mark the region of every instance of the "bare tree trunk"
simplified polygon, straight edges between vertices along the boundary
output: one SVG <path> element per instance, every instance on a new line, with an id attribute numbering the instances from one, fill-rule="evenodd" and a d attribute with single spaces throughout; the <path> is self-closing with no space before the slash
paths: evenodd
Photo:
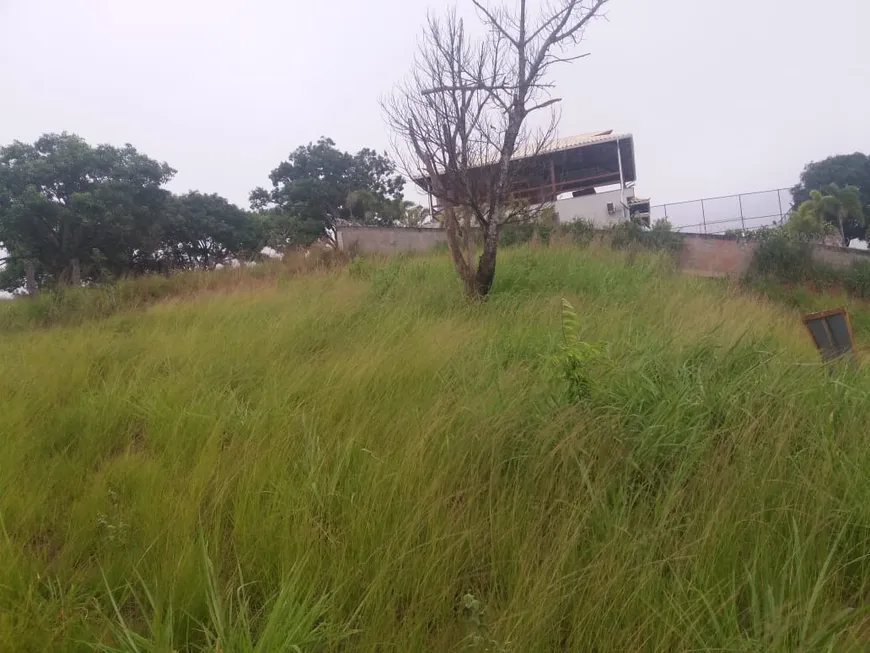
<path id="1" fill-rule="evenodd" d="M 70 281 L 71 285 L 76 286 L 81 286 L 81 279 L 80 262 L 78 258 L 74 258 L 70 260 Z"/>
<path id="2" fill-rule="evenodd" d="M 33 260 L 29 259 L 24 261 L 25 275 L 25 288 L 26 292 L 29 297 L 35 297 L 38 291 L 36 280 L 36 272 L 35 263 Z"/>
<path id="3" fill-rule="evenodd" d="M 526 163 L 534 162 L 554 133 L 558 115 L 552 110 L 550 125 L 536 140 L 524 126 L 529 115 L 554 106 L 561 99 L 549 96 L 552 85 L 547 76 L 552 66 L 582 58 L 585 54 L 570 56 L 565 51 L 582 40 L 585 27 L 609 0 L 549 0 L 545 4 L 521 0 L 514 9 L 486 0 L 472 0 L 488 36 L 472 41 L 466 37 L 462 19 L 452 10 L 443 23 L 430 18 L 410 82 L 400 87 L 385 108 L 392 127 L 405 143 L 401 157 L 408 175 L 426 193 L 451 207 L 445 223 L 451 255 L 469 296 L 479 298 L 488 294 L 494 281 L 500 227 L 515 220 L 524 209 L 511 201 L 516 180 L 523 177 L 514 161 L 521 157 Z M 478 263 L 471 227 L 472 220 L 482 230 L 483 246 Z M 455 212 L 459 208 L 468 213 L 460 219 Z M 543 5 L 538 12 L 530 12 L 529 6 Z"/>
<path id="4" fill-rule="evenodd" d="M 454 207 L 446 207 L 444 210 L 444 221 L 448 247 L 455 268 L 463 283 L 467 295 L 472 296 L 475 294 L 475 277 L 472 260 L 466 260 L 463 250 L 463 244 L 460 240 L 457 228 L 458 224 Z"/>
<path id="5" fill-rule="evenodd" d="M 840 233 L 841 243 L 844 248 L 849 246 L 849 243 L 845 237 L 844 224 L 843 218 L 842 214 L 838 214 L 839 228 Z"/>
<path id="6" fill-rule="evenodd" d="M 498 240 L 498 223 L 492 220 L 483 231 L 483 236 L 484 240 L 482 253 L 478 265 L 475 277 L 475 295 L 481 298 L 487 295 L 491 289 L 494 279 L 496 267 L 496 263 Z"/>
<path id="7" fill-rule="evenodd" d="M 472 228 L 471 211 L 464 207 L 463 214 L 463 224 L 465 243 L 465 259 L 468 263 L 469 269 L 473 269 L 474 261 L 474 236 Z"/>

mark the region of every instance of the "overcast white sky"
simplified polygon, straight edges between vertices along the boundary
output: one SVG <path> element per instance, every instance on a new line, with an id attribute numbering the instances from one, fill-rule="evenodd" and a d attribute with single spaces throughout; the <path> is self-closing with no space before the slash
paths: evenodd
<path id="1" fill-rule="evenodd" d="M 246 207 L 249 189 L 266 184 L 269 171 L 295 147 L 328 134 L 344 149 L 387 148 L 389 140 L 377 101 L 408 71 L 427 8 L 443 12 L 445 5 L 423 0 L 0 0 L 0 144 L 37 138 L 42 132 L 68 130 L 95 142 L 130 143 L 179 169 L 172 189 L 220 193 Z M 610 0 L 607 21 L 593 24 L 582 47 L 593 56 L 556 70 L 557 95 L 563 98 L 560 136 L 609 128 L 635 134 L 639 194 L 652 197 L 653 204 L 793 185 L 805 163 L 831 154 L 870 150 L 870 48 L 865 39 L 870 20 L 870 0 Z"/>

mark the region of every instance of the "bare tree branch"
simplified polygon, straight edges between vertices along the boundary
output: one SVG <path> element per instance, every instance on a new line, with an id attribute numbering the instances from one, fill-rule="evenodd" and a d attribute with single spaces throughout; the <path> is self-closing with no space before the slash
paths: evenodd
<path id="1" fill-rule="evenodd" d="M 592 7 L 588 9 L 584 15 L 572 26 L 566 29 L 566 31 L 555 35 L 553 43 L 558 43 L 572 37 L 585 27 L 590 20 L 597 15 L 599 9 L 609 0 L 597 0 Z M 576 6 L 581 3 L 571 3 Z"/>
<path id="2" fill-rule="evenodd" d="M 438 86 L 421 90 L 420 95 L 430 95 L 439 93 L 460 92 L 489 91 L 488 92 L 501 90 L 506 91 L 514 91 L 529 86 L 517 84 L 513 85 L 501 84 L 489 84 L 482 82 L 476 82 L 472 84 L 456 86 Z M 555 84 L 535 84 L 535 88 L 553 88 Z M 581 55 L 578 59 L 588 55 Z"/>
<path id="3" fill-rule="evenodd" d="M 472 0 L 473 4 L 480 12 L 484 14 L 487 23 L 492 27 L 503 37 L 516 47 L 520 47 L 520 45 L 502 25 L 500 21 L 478 0 Z"/>
<path id="4" fill-rule="evenodd" d="M 531 107 L 527 109 L 527 113 L 531 113 L 538 110 L 548 107 L 562 101 L 561 98 L 554 98 Z"/>
<path id="5" fill-rule="evenodd" d="M 546 60 L 547 65 L 554 63 L 570 63 L 577 60 L 588 57 L 592 53 L 583 53 L 585 54 L 578 55 L 571 57 L 557 57 L 553 55 L 548 56 Z"/>
<path id="6" fill-rule="evenodd" d="M 573 62 L 589 54 L 569 55 L 564 50 L 581 40 L 584 28 L 609 0 L 558 0 L 532 17 L 528 0 L 521 0 L 515 13 L 501 7 L 493 9 L 483 0 L 472 0 L 484 25 L 489 28 L 488 36 L 473 43 L 467 36 L 462 22 L 452 10 L 442 21 L 429 17 L 411 77 L 383 106 L 394 135 L 398 159 L 409 176 L 437 202 L 439 216 L 445 228 L 453 262 L 470 296 L 486 295 L 494 277 L 499 229 L 504 225 L 534 218 L 540 207 L 555 199 L 556 184 L 551 168 L 544 170 L 541 156 L 554 136 L 559 113 L 551 109 L 562 100 L 548 96 L 554 84 L 546 78 L 551 65 Z M 529 114 L 551 108 L 550 124 L 533 135 L 525 123 Z M 479 230 L 483 247 L 476 262 L 472 230 Z"/>

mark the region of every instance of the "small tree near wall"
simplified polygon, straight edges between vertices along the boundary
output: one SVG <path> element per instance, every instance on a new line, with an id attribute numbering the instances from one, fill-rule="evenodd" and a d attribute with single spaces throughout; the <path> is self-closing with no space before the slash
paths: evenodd
<path id="1" fill-rule="evenodd" d="M 549 76 L 552 65 L 573 61 L 585 55 L 571 55 L 569 51 L 581 41 L 587 24 L 600 13 L 607 0 L 556 0 L 537 10 L 539 3 L 521 0 L 513 8 L 488 6 L 481 0 L 472 0 L 487 35 L 480 40 L 468 37 L 461 19 L 452 11 L 441 21 L 430 16 L 411 78 L 384 103 L 385 114 L 397 138 L 398 157 L 409 176 L 438 201 L 453 263 L 470 298 L 487 296 L 494 280 L 500 227 L 527 215 L 525 208 L 511 202 L 512 182 L 519 169 L 516 160 L 532 161 L 552 137 L 558 117 L 553 108 L 560 100 L 551 96 Z M 549 125 L 537 130 L 528 128 L 527 117 L 545 109 L 550 111 Z M 474 227 L 482 233 L 482 252 L 475 263 Z"/>

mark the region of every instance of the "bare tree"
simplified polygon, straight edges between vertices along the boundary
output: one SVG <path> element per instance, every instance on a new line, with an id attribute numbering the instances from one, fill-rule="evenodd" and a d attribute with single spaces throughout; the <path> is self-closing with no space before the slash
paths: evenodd
<path id="1" fill-rule="evenodd" d="M 514 181 L 536 164 L 536 156 L 546 147 L 556 128 L 558 98 L 551 97 L 548 75 L 553 64 L 571 62 L 586 55 L 570 55 L 569 50 L 581 41 L 586 26 L 609 0 L 552 0 L 543 10 L 531 12 L 529 5 L 539 6 L 537 1 L 519 0 L 516 7 L 490 6 L 481 0 L 472 0 L 487 34 L 481 39 L 471 39 L 454 10 L 443 19 L 429 18 L 411 76 L 384 105 L 386 117 L 397 137 L 397 154 L 407 174 L 437 201 L 454 265 L 470 297 L 482 297 L 488 293 L 494 280 L 499 231 L 503 225 L 529 217 L 528 207 L 514 201 Z M 533 113 L 550 110 L 549 125 L 533 131 L 526 120 Z M 483 236 L 480 258 L 475 262 L 475 230 Z"/>

